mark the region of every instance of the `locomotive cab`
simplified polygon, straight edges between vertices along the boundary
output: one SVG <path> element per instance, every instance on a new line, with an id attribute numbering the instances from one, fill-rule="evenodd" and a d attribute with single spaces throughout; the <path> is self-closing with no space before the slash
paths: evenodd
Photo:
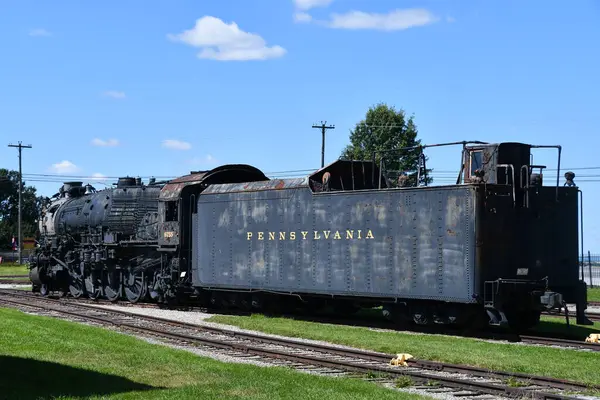
<path id="1" fill-rule="evenodd" d="M 547 167 L 539 165 L 531 165 L 531 150 L 533 146 L 527 144 L 506 142 L 506 143 L 466 146 L 463 152 L 463 164 L 466 168 L 463 183 L 483 182 L 490 184 L 512 185 L 515 181 L 519 187 L 523 188 L 530 182 L 535 182 L 535 184 L 541 186 L 542 170 Z M 540 170 L 539 174 L 533 173 L 536 168 Z"/>
<path id="2" fill-rule="evenodd" d="M 196 230 L 198 222 L 197 211 L 197 203 L 200 195 L 210 184 L 260 181 L 269 179 L 261 171 L 254 167 L 242 164 L 234 164 L 221 166 L 209 171 L 192 171 L 187 175 L 171 180 L 162 188 L 158 201 L 158 249 L 161 254 L 162 266 L 161 279 L 157 281 L 151 293 L 152 297 L 164 295 L 168 297 L 175 296 L 174 288 L 179 286 L 179 290 L 188 290 L 191 283 L 192 260 L 197 236 Z"/>

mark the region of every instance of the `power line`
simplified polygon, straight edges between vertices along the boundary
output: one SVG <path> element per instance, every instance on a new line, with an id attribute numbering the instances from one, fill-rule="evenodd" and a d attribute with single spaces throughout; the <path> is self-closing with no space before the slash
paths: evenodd
<path id="1" fill-rule="evenodd" d="M 123 177 L 123 175 L 119 176 L 98 176 L 78 175 L 56 174 L 39 174 L 31 173 L 29 174 L 24 174 L 25 176 L 38 177 L 49 177 L 53 178 L 60 177 L 70 178 L 95 179 L 115 179 Z M 172 178 L 175 176 L 160 176 L 150 175 L 148 176 L 141 176 L 144 177 L 167 178 Z"/>
<path id="2" fill-rule="evenodd" d="M 324 162 L 325 144 L 325 134 L 327 129 L 335 129 L 335 125 L 326 126 L 326 120 L 324 123 L 322 120 L 321 125 L 313 125 L 312 128 L 320 128 L 322 131 L 322 147 L 321 164 L 321 168 L 325 167 L 324 166 Z"/>
<path id="3" fill-rule="evenodd" d="M 456 178 L 452 176 L 444 175 L 440 176 L 435 174 L 428 174 L 429 177 L 433 178 L 435 184 L 436 182 L 443 185 L 456 183 Z M 289 179 L 306 177 L 309 174 L 305 173 L 294 173 L 282 175 L 271 174 L 265 173 L 270 179 Z M 592 177 L 580 179 L 576 179 L 577 182 L 581 184 L 588 183 L 586 184 L 600 183 L 600 176 L 598 177 Z M 59 184 L 64 182 L 64 180 L 58 179 L 28 179 L 28 182 L 51 183 L 55 183 Z M 111 185 L 98 180 L 97 183 L 110 187 Z"/>
<path id="4" fill-rule="evenodd" d="M 104 176 L 82 175 L 35 173 L 24 173 L 23 177 L 33 177 L 38 178 L 38 177 L 62 179 L 62 178 L 71 179 L 77 178 L 98 180 L 101 179 L 118 179 L 124 175 L 114 176 Z M 313 168 L 299 169 L 293 170 L 271 171 L 263 172 L 268 175 L 273 174 L 300 173 L 307 172 L 308 173 L 318 170 L 318 166 Z M 561 168 L 561 171 L 578 170 L 600 170 L 600 166 L 594 166 L 592 167 L 583 167 Z M 151 175 L 135 175 L 144 178 L 148 178 L 153 177 L 159 179 L 173 179 L 182 175 L 168 175 L 163 176 Z M 434 169 L 432 173 L 441 174 L 458 174 L 458 170 L 450 170 Z M 579 177 L 595 177 L 600 175 L 579 175 Z M 548 168 L 544 171 L 557 171 L 557 169 L 552 169 Z"/>
<path id="5" fill-rule="evenodd" d="M 61 182 L 71 179 L 89 179 L 101 183 L 105 180 L 117 179 L 121 176 L 104 176 L 100 177 L 94 176 L 59 174 L 41 174 L 31 173 L 29 174 L 22 174 L 23 178 L 30 182 L 46 182 L 46 183 Z M 305 176 L 319 169 L 320 168 L 308 168 L 305 169 L 274 171 L 265 172 L 265 175 L 275 178 L 281 179 L 287 177 L 300 177 Z M 448 170 L 440 170 L 434 169 L 429 175 L 437 181 L 443 181 L 446 179 L 454 181 L 458 171 Z M 591 173 L 593 174 L 582 174 L 577 176 L 579 182 L 597 182 L 594 178 L 600 178 L 600 174 Z M 588 170 L 600 169 L 600 167 L 574 167 L 561 169 L 562 171 L 575 170 L 583 171 Z M 173 179 L 179 176 L 159 176 L 152 175 L 148 176 L 140 176 L 143 178 L 153 177 L 163 180 Z M 546 169 L 547 173 L 553 169 Z"/>
<path id="6" fill-rule="evenodd" d="M 17 263 L 20 264 L 21 263 L 22 233 L 22 179 L 22 148 L 32 148 L 32 145 L 22 145 L 22 141 L 18 141 L 18 145 L 9 144 L 8 147 L 13 147 L 18 148 L 19 170 L 18 206 L 18 239 L 17 243 L 18 251 L 18 259 Z"/>
<path id="7" fill-rule="evenodd" d="M 82 179 L 101 180 L 117 179 L 123 176 L 95 176 L 59 174 L 46 174 L 24 173 L 22 176 L 30 181 L 39 180 L 59 181 L 62 179 L 74 179 L 78 178 Z M 263 172 L 267 175 L 281 175 L 285 174 L 302 175 L 308 174 L 320 169 L 316 167 L 314 168 L 292 170 L 272 171 Z M 431 172 L 436 175 L 445 176 L 458 174 L 458 170 L 441 170 L 435 169 Z M 146 178 L 153 177 L 159 179 L 173 179 L 179 177 L 179 175 L 162 176 L 150 175 L 136 175 L 142 178 Z M 579 178 L 600 177 L 600 174 L 584 174 L 576 176 Z M 580 167 L 578 168 L 567 168 L 561 169 L 561 171 L 589 169 L 593 167 Z"/>

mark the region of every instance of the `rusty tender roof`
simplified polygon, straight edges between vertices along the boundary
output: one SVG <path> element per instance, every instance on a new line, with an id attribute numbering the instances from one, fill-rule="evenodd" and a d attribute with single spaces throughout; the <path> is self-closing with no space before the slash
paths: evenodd
<path id="1" fill-rule="evenodd" d="M 166 184 L 161 190 L 160 199 L 163 200 L 173 200 L 178 198 L 183 188 L 187 186 L 201 183 L 203 179 L 206 175 L 206 173 L 199 173 L 195 174 L 192 174 L 180 177 L 173 180 Z"/>
<path id="2" fill-rule="evenodd" d="M 241 178 L 248 178 L 260 180 L 269 180 L 262 171 L 252 166 L 243 164 L 235 164 L 231 165 L 224 165 L 208 171 L 199 171 L 170 180 L 161 190 L 160 196 L 160 200 L 165 201 L 175 200 L 179 198 L 183 189 L 187 186 L 207 183 L 219 183 L 220 178 L 230 181 L 232 176 L 240 175 Z"/>
<path id="3" fill-rule="evenodd" d="M 308 177 L 300 177 L 302 178 L 280 179 L 276 179 L 265 181 L 246 182 L 225 184 L 216 184 L 212 185 L 205 190 L 203 194 L 231 193 L 236 192 L 251 192 L 267 190 L 277 190 L 308 187 Z"/>

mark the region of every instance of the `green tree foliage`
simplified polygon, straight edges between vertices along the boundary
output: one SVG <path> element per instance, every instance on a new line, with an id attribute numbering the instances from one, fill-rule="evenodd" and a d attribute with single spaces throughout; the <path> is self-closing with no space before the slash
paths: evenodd
<path id="1" fill-rule="evenodd" d="M 17 237 L 18 233 L 18 189 L 19 185 L 18 172 L 5 169 L 0 169 L 0 249 L 10 248 L 11 244 L 11 240 L 13 236 Z M 37 229 L 37 219 L 40 214 L 41 208 L 49 203 L 49 197 L 37 196 L 35 187 L 31 186 L 27 186 L 25 181 L 23 181 L 22 206 L 22 231 L 23 237 L 31 237 L 36 235 Z"/>
<path id="2" fill-rule="evenodd" d="M 417 173 L 419 166 L 420 149 L 408 150 L 400 150 L 401 148 L 417 146 L 421 146 L 421 141 L 417 139 L 418 131 L 413 116 L 407 117 L 403 109 L 398 110 L 383 103 L 379 103 L 369 108 L 364 119 L 357 123 L 354 129 L 350 131 L 350 144 L 342 151 L 340 159 L 347 160 L 371 160 L 375 151 L 377 165 L 383 157 L 384 169 L 392 184 L 396 184 L 398 176 L 403 174 L 407 176 L 407 186 L 417 186 Z M 431 170 L 427 168 L 427 184 L 433 180 L 430 176 Z M 425 179 L 422 175 L 419 184 L 425 183 Z"/>

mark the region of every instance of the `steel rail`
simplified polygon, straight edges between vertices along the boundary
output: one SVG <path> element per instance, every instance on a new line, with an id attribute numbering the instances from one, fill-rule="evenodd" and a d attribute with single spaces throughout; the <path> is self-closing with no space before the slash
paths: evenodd
<path id="1" fill-rule="evenodd" d="M 564 347 L 567 348 L 574 348 L 600 352 L 600 344 L 596 343 L 590 343 L 580 340 L 548 336 L 506 334 L 496 333 L 463 336 L 468 338 L 475 339 L 489 340 L 513 343 L 522 343 Z M 128 302 L 118 302 L 102 301 L 86 299 L 77 299 L 77 302 L 67 301 L 60 297 L 47 296 L 42 298 L 48 301 L 60 301 L 70 305 L 76 305 L 80 307 L 90 307 L 105 310 L 109 310 L 99 307 L 103 302 L 112 305 L 119 305 L 127 307 L 154 308 L 162 308 L 150 303 L 132 304 Z M 147 319 L 152 319 L 158 322 L 174 324 L 191 327 L 199 327 L 207 331 L 211 331 L 212 327 L 188 324 L 163 318 L 137 314 L 134 312 L 122 310 L 110 310 L 111 312 L 126 315 L 135 314 Z M 41 297 L 33 293 L 12 289 L 0 289 L 0 293 L 4 292 L 20 296 Z M 308 320 L 315 322 L 332 322 L 325 318 L 315 317 Z M 418 328 L 412 331 L 422 333 L 432 333 L 426 330 L 419 330 Z M 235 335 L 241 336 L 240 332 L 234 332 Z M 553 318 L 561 316 L 552 314 Z M 215 329 L 212 331 L 216 332 L 219 330 Z M 352 324 L 351 321 L 346 324 Z M 382 329 L 386 329 L 381 325 Z"/>
<path id="2" fill-rule="evenodd" d="M 586 312 L 585 314 L 587 318 L 588 318 L 592 321 L 596 322 L 600 322 L 600 313 L 592 312 Z M 565 318 L 565 316 L 564 312 L 562 313 L 553 312 L 549 312 L 545 311 L 547 312 L 542 312 L 542 315 L 547 316 L 561 318 L 559 317 Z M 569 310 L 568 314 L 569 318 L 576 318 L 576 313 Z"/>

